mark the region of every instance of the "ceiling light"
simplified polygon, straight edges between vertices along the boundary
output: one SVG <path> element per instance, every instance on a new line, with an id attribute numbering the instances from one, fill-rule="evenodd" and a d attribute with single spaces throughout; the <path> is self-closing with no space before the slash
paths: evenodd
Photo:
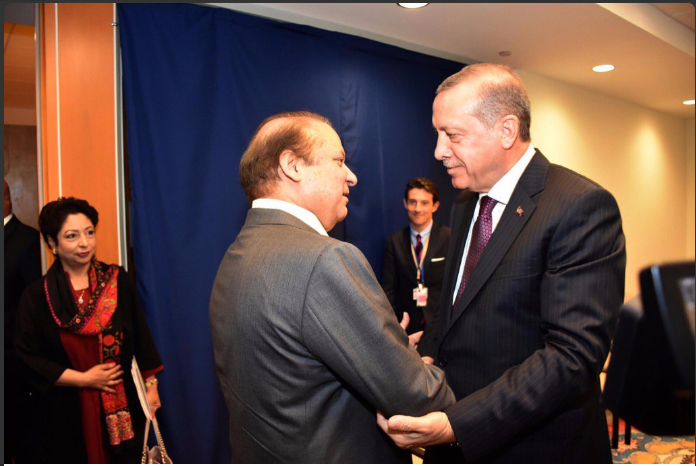
<path id="1" fill-rule="evenodd" d="M 616 68 L 612 65 L 608 64 L 603 64 L 605 65 L 600 65 L 593 67 L 593 71 L 602 73 L 604 72 L 608 72 L 613 70 Z"/>
<path id="2" fill-rule="evenodd" d="M 396 4 L 403 8 L 412 9 L 416 9 L 424 7 L 430 4 L 428 3 L 398 3 Z"/>
<path id="3" fill-rule="evenodd" d="M 687 100 L 682 103 L 685 105 L 693 105 L 695 104 L 695 100 L 693 99 L 689 100 Z"/>

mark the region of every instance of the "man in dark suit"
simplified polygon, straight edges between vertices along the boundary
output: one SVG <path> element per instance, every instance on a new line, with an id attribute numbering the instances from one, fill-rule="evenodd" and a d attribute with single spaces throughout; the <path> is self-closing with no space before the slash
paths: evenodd
<path id="1" fill-rule="evenodd" d="M 12 212 L 12 206 L 11 195 L 8 183 L 4 180 L 4 335 L 4 361 L 6 386 L 5 403 L 6 412 L 5 417 L 5 451 L 4 455 L 5 463 L 12 463 L 13 457 L 18 463 L 22 458 L 16 458 L 17 448 L 16 427 L 21 415 L 21 388 L 19 382 L 18 364 L 13 345 L 15 320 L 17 309 L 21 295 L 27 286 L 41 277 L 40 235 L 38 231 L 22 223 Z"/>
<path id="2" fill-rule="evenodd" d="M 600 405 L 599 375 L 606 359 L 617 314 L 624 296 L 625 243 L 618 206 L 611 194 L 589 179 L 551 163 L 530 144 L 530 105 L 522 82 L 512 70 L 501 65 L 477 64 L 466 67 L 440 84 L 433 106 L 433 124 L 439 136 L 434 156 L 447 168 L 454 186 L 463 190 L 452 209 L 452 238 L 437 323 L 428 327 L 420 343 L 422 350 L 444 369 L 458 402 L 445 410 L 420 417 L 397 416 L 379 423 L 401 447 L 439 445 L 427 449 L 426 462 L 529 463 L 599 463 L 612 461 L 604 412 Z"/>
<path id="3" fill-rule="evenodd" d="M 439 304 L 446 256 L 449 245 L 450 228 L 433 221 L 433 215 L 439 207 L 438 189 L 434 182 L 427 178 L 415 178 L 406 185 L 404 203 L 410 222 L 410 226 L 389 235 L 385 249 L 382 286 L 399 320 L 403 318 L 403 313 L 408 313 L 410 325 L 405 329 L 412 334 L 422 331 L 435 317 Z"/>
<path id="4" fill-rule="evenodd" d="M 252 205 L 242 230 L 227 251 L 218 270 L 210 300 L 210 316 L 217 373 L 230 415 L 230 439 L 233 463 L 380 463 L 411 462 L 410 452 L 398 449 L 375 424 L 377 410 L 391 414 L 406 410 L 418 415 L 447 407 L 455 400 L 440 369 L 424 363 L 398 322 L 365 257 L 356 247 L 329 237 L 326 233 L 347 215 L 348 193 L 358 180 L 346 165 L 342 143 L 326 118 L 305 111 L 272 116 L 260 125 L 240 163 L 240 180 Z"/>

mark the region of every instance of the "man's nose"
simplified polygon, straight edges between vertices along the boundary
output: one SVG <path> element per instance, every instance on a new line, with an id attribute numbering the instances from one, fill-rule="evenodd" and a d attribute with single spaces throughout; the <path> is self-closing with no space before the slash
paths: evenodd
<path id="1" fill-rule="evenodd" d="M 358 181 L 357 176 L 346 166 L 348 165 L 344 165 L 344 166 L 348 172 L 348 174 L 346 180 L 349 186 L 354 186 L 356 185 Z"/>
<path id="2" fill-rule="evenodd" d="M 434 156 L 436 160 L 441 161 L 445 157 L 449 156 L 450 150 L 449 146 L 449 142 L 447 138 L 439 135 L 437 140 L 436 147 L 434 152 Z"/>

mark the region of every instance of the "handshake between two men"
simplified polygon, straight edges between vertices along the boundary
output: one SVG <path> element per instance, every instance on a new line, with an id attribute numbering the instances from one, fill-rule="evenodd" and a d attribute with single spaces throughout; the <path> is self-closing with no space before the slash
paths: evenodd
<path id="1" fill-rule="evenodd" d="M 448 443 L 456 443 L 456 439 L 448 418 L 444 412 L 439 411 L 429 413 L 424 416 L 416 417 L 401 415 L 395 415 L 388 419 L 380 412 L 377 413 L 377 423 L 382 429 L 394 442 L 398 446 L 403 449 L 410 449 Z M 416 349 L 423 334 L 423 330 L 408 335 L 410 345 Z M 400 326 L 406 331 L 410 321 L 409 313 L 404 312 Z M 428 356 L 423 356 L 422 360 L 427 364 L 432 364 L 434 359 Z"/>
<path id="2" fill-rule="evenodd" d="M 326 233 L 347 216 L 349 193 L 359 180 L 347 166 L 341 140 L 326 118 L 310 112 L 282 113 L 264 120 L 256 131 L 239 164 L 240 180 L 251 206 L 243 228 L 222 259 L 210 298 L 210 316 L 217 372 L 230 416 L 232 463 L 393 463 L 410 461 L 410 447 L 427 445 L 426 462 L 535 463 L 611 463 L 611 452 L 598 377 L 607 355 L 619 307 L 623 299 L 626 258 L 620 211 L 613 195 L 594 182 L 552 162 L 530 144 L 531 107 L 523 84 L 516 72 L 502 65 L 473 64 L 446 79 L 436 90 L 432 122 L 437 134 L 436 156 L 461 192 L 451 211 L 452 231 L 439 314 L 427 325 L 416 351 L 396 319 L 392 307 L 363 254 L 355 246 L 329 237 Z"/>

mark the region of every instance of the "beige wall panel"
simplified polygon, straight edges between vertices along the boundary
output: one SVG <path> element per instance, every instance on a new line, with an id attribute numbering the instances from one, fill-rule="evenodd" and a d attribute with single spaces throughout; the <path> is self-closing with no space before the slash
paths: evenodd
<path id="1" fill-rule="evenodd" d="M 79 197 L 88 200 L 99 212 L 97 257 L 104 262 L 119 263 L 118 238 L 114 88 L 113 4 L 86 3 L 60 3 L 56 9 L 56 4 L 42 4 L 43 18 L 41 36 L 43 42 L 42 57 L 42 107 L 44 161 L 45 202 L 55 200 L 59 195 Z"/>
<path id="2" fill-rule="evenodd" d="M 686 187 L 687 203 L 686 214 L 687 226 L 686 237 L 687 249 L 686 254 L 689 259 L 693 260 L 696 256 L 695 249 L 696 244 L 695 223 L 695 215 L 696 211 L 695 198 L 696 193 L 695 178 L 696 167 L 695 164 L 695 151 L 696 147 L 695 134 L 696 120 L 692 119 L 685 122 L 686 136 L 687 159 L 686 178 Z"/>
<path id="3" fill-rule="evenodd" d="M 4 167 L 4 177 L 10 188 L 13 206 L 13 213 L 24 223 L 38 229 L 38 204 L 37 151 L 36 126 L 28 126 L 4 125 Z"/>
<path id="4" fill-rule="evenodd" d="M 596 181 L 614 194 L 621 210 L 627 245 L 626 299 L 639 293 L 638 274 L 643 267 L 655 263 L 685 259 L 689 256 L 686 243 L 687 231 L 687 156 L 687 139 L 684 120 L 553 80 L 522 72 L 521 76 L 528 89 L 532 105 L 532 138 L 534 146 L 540 149 L 552 162 L 566 166 Z"/>

